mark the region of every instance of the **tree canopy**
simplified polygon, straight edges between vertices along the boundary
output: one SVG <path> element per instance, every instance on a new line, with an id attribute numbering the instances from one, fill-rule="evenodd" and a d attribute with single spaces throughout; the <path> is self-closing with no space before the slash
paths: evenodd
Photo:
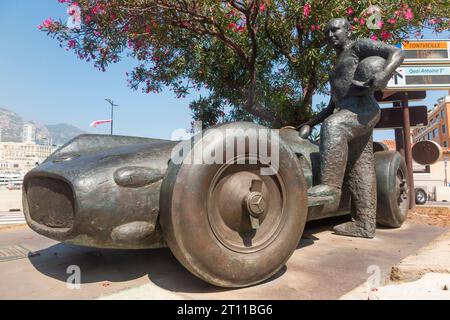
<path id="1" fill-rule="evenodd" d="M 413 35 L 420 38 L 424 27 L 439 33 L 449 29 L 450 6 L 447 0 L 363 1 L 307 0 L 78 0 L 57 0 L 68 5 L 69 22 L 48 18 L 38 28 L 59 40 L 62 46 L 74 51 L 80 59 L 94 62 L 95 66 L 104 71 L 112 63 L 118 62 L 125 54 L 138 60 L 136 68 L 127 74 L 129 86 L 134 89 L 141 89 L 147 93 L 158 93 L 165 87 L 170 88 L 179 98 L 195 90 L 205 89 L 209 96 L 199 98 L 190 104 L 194 119 L 203 121 L 206 127 L 222 121 L 237 120 L 251 120 L 273 127 L 300 124 L 311 116 L 313 93 L 327 94 L 328 75 L 333 59 L 333 52 L 326 46 L 324 29 L 330 18 L 347 17 L 351 25 L 353 37 L 366 37 L 387 42 L 396 43 Z"/>

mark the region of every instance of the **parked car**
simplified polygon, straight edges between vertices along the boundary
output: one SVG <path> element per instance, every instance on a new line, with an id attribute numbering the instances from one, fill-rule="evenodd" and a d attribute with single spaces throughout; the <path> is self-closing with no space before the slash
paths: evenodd
<path id="1" fill-rule="evenodd" d="M 415 203 L 418 204 L 422 205 L 426 203 L 427 199 L 427 192 L 422 188 L 419 187 L 414 189 L 415 191 Z"/>

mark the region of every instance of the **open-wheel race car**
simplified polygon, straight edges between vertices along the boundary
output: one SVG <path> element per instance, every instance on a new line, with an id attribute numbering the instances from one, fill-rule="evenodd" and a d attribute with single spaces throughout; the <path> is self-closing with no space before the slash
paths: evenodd
<path id="1" fill-rule="evenodd" d="M 168 246 L 179 261 L 192 273 L 211 284 L 224 287 L 241 287 L 258 283 L 270 277 L 283 267 L 298 246 L 306 221 L 351 213 L 351 197 L 345 186 L 339 202 L 317 199 L 308 202 L 307 189 L 316 184 L 320 165 L 318 145 L 299 137 L 298 131 L 288 127 L 271 134 L 262 126 L 245 122 L 234 122 L 215 127 L 183 142 L 133 137 L 98 135 L 80 135 L 61 147 L 39 166 L 29 172 L 24 179 L 23 202 L 27 223 L 35 231 L 50 238 L 67 243 L 92 247 L 134 249 Z M 375 161 L 377 180 L 377 221 L 380 226 L 399 227 L 406 218 L 409 202 L 408 174 L 404 160 L 398 152 L 384 150 L 381 145 L 375 145 Z M 189 157 L 194 158 L 200 155 L 201 161 L 185 161 Z M 226 156 L 231 147 L 233 156 Z M 250 142 L 258 141 L 255 149 Z M 261 153 L 264 148 L 271 151 Z"/>

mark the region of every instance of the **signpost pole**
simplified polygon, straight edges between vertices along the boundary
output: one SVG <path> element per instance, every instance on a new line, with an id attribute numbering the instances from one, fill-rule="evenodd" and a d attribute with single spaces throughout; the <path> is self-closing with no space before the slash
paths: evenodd
<path id="1" fill-rule="evenodd" d="M 403 131 L 404 151 L 407 168 L 408 169 L 409 183 L 410 191 L 409 189 L 410 197 L 410 201 L 409 208 L 414 210 L 415 204 L 414 179 L 413 174 L 412 156 L 410 132 L 410 121 L 408 99 L 408 94 L 409 93 L 405 92 L 402 98 L 403 118 Z"/>
<path id="2" fill-rule="evenodd" d="M 404 142 L 403 135 L 404 137 L 403 129 L 401 128 L 397 128 L 393 130 L 395 131 L 395 136 L 396 150 L 404 157 L 405 157 L 404 146 Z M 393 101 L 393 107 L 396 108 L 401 108 L 401 105 L 399 101 L 395 101 L 394 103 Z"/>

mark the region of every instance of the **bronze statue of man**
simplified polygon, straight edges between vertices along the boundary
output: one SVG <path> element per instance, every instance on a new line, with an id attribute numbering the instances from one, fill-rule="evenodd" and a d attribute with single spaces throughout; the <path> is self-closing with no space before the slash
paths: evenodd
<path id="1" fill-rule="evenodd" d="M 334 229 L 336 234 L 359 237 L 373 238 L 375 234 L 376 222 L 376 181 L 372 140 L 373 129 L 379 120 L 380 114 L 380 108 L 373 95 L 374 91 L 384 88 L 396 69 L 403 61 L 404 57 L 400 49 L 382 42 L 365 39 L 350 40 L 350 26 L 348 21 L 343 18 L 329 20 L 326 30 L 326 35 L 329 43 L 335 49 L 337 56 L 334 68 L 329 75 L 331 97 L 329 105 L 315 117 L 300 127 L 300 135 L 305 138 L 309 135 L 311 127 L 321 123 L 320 148 L 321 163 L 320 174 L 320 184 L 315 186 L 308 190 L 308 197 L 331 197 L 339 200 L 344 179 L 344 174 L 351 193 L 352 215 L 352 221 L 338 225 Z"/>

